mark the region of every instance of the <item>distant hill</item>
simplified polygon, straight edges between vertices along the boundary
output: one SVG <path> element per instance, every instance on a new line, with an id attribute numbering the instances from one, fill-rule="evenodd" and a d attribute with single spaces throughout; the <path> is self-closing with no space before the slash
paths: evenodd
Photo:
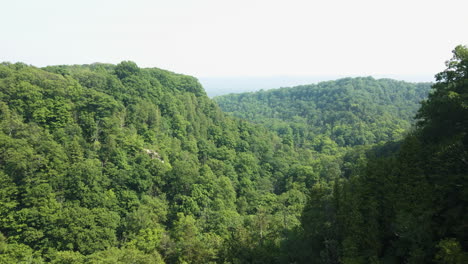
<path id="1" fill-rule="evenodd" d="M 224 111 L 232 115 L 266 125 L 279 133 L 285 143 L 314 148 L 318 151 L 323 151 L 325 145 L 351 146 L 377 143 L 401 138 L 403 133 L 411 127 L 412 121 L 421 101 L 426 98 L 431 85 L 430 83 L 411 83 L 389 79 L 375 79 L 371 77 L 360 77 L 356 78 L 347 78 L 315 84 L 247 93 L 231 94 L 213 98 Z"/>

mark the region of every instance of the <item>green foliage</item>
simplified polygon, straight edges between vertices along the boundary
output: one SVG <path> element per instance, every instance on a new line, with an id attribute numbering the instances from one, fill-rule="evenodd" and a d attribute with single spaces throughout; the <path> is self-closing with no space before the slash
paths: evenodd
<path id="1" fill-rule="evenodd" d="M 439 250 L 437 254 L 436 255 L 436 261 L 439 263 L 453 264 L 466 263 L 467 260 L 468 262 L 468 256 L 466 252 L 463 252 L 459 243 L 456 239 L 444 239 L 439 242 L 437 246 Z"/>
<path id="2" fill-rule="evenodd" d="M 34 254 L 33 250 L 29 247 L 23 244 L 13 243 L 7 243 L 5 236 L 0 232 L 0 263 L 7 263 L 30 264 L 37 264 L 44 263 L 42 258 Z"/>
<path id="3" fill-rule="evenodd" d="M 140 73 L 140 70 L 138 66 L 134 62 L 130 61 L 123 61 L 115 67 L 115 73 L 119 79 L 124 79 Z"/>
<path id="4" fill-rule="evenodd" d="M 447 68 L 446 70 L 436 75 L 437 82 L 433 87 L 428 99 L 423 103 L 421 108 L 418 113 L 419 125 L 422 129 L 427 140 L 435 141 L 439 141 L 443 139 L 449 139 L 461 137 L 466 145 L 468 141 L 467 133 L 468 129 L 468 87 L 467 81 L 468 71 L 468 48 L 463 46 L 457 46 L 453 52 L 453 58 L 446 62 Z"/>
<path id="5" fill-rule="evenodd" d="M 103 251 L 97 252 L 87 257 L 85 263 L 111 264 L 117 263 L 118 264 L 132 263 L 139 264 L 163 264 L 164 262 L 161 257 L 157 252 L 146 254 L 138 249 L 125 247 L 119 248 L 113 247 Z"/>

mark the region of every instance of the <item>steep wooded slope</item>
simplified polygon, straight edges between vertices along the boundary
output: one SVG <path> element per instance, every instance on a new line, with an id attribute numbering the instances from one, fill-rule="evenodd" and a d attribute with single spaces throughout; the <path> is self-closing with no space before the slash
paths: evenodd
<path id="1" fill-rule="evenodd" d="M 390 143 L 376 148 L 357 159 L 362 161 L 356 164 L 349 176 L 335 181 L 334 185 L 318 183 L 313 186 L 302 219 L 302 229 L 299 233 L 300 240 L 291 241 L 290 248 L 296 249 L 292 262 L 307 263 L 313 261 L 317 263 L 446 263 L 459 264 L 468 262 L 468 158 L 468 48 L 459 45 L 454 51 L 454 56 L 447 64 L 447 69 L 436 75 L 436 81 L 429 96 L 418 111 L 416 128 L 399 143 Z"/>
<path id="2" fill-rule="evenodd" d="M 118 65 L 98 64 L 75 66 L 52 66 L 41 69 L 23 64 L 0 63 L 0 262 L 74 262 L 137 263 L 180 262 L 203 263 L 241 258 L 230 245 L 242 245 L 245 258 L 274 258 L 265 248 L 277 247 L 283 231 L 298 225 L 300 213 L 305 201 L 305 191 L 317 178 L 322 167 L 324 171 L 332 159 L 324 159 L 322 163 L 307 150 L 297 151 L 282 143 L 280 138 L 261 127 L 228 117 L 207 96 L 195 78 L 158 69 L 142 69 L 132 62 L 123 62 Z M 301 181 L 292 182 L 302 170 Z"/>

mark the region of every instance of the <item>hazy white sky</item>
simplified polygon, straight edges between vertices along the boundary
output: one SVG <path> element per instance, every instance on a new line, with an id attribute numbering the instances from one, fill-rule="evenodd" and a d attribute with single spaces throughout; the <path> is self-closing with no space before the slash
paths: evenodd
<path id="1" fill-rule="evenodd" d="M 39 66 L 62 64 L 81 64 L 97 62 L 117 63 L 123 60 L 132 60 L 142 67 L 158 67 L 199 77 L 228 76 L 317 75 L 432 75 L 444 68 L 444 61 L 451 57 L 451 50 L 458 44 L 468 44 L 468 0 L 420 0 L 329 0 L 313 1 L 287 0 L 283 1 L 265 0 L 152 0 L 130 0 L 126 1 L 110 0 L 3 0 L 0 6 L 0 61 L 23 62 Z"/>

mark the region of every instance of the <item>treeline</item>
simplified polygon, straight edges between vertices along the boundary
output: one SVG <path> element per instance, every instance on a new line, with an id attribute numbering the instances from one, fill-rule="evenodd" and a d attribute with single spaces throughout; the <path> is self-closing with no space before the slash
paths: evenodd
<path id="1" fill-rule="evenodd" d="M 224 111 L 232 115 L 262 124 L 275 131 L 282 137 L 284 143 L 297 146 L 314 149 L 321 152 L 327 151 L 328 148 L 336 146 L 342 147 L 346 146 L 367 145 L 401 139 L 406 131 L 411 127 L 412 121 L 421 101 L 426 98 L 430 87 L 430 83 L 410 83 L 388 79 L 382 79 L 376 80 L 371 77 L 347 78 L 334 81 L 323 82 L 315 85 L 305 85 L 289 88 L 275 89 L 250 93 L 232 94 L 213 98 Z"/>

